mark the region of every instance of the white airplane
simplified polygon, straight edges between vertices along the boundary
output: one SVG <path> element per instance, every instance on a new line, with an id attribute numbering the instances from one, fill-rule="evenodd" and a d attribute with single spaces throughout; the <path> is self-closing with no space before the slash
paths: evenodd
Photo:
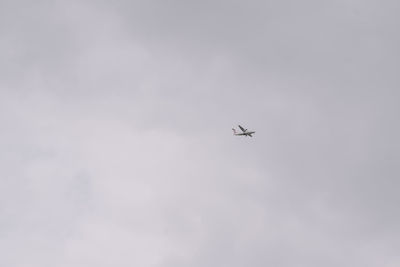
<path id="1" fill-rule="evenodd" d="M 233 132 L 234 135 L 239 136 L 247 136 L 245 137 L 249 136 L 252 137 L 252 133 L 253 134 L 256 132 L 254 131 L 247 131 L 247 129 L 244 129 L 242 126 L 238 125 L 238 126 L 241 130 L 243 132 L 239 133 L 235 131 L 237 130 L 234 128 L 232 128 Z"/>

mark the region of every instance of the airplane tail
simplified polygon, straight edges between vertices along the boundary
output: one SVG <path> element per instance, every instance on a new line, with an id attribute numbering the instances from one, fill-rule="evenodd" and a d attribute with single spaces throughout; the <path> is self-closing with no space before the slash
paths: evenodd
<path id="1" fill-rule="evenodd" d="M 233 128 L 232 128 L 234 136 L 236 134 L 236 130 Z"/>

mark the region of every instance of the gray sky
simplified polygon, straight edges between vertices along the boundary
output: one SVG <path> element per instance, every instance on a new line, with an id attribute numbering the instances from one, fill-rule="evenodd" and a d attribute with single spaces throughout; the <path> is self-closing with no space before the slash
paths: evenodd
<path id="1" fill-rule="evenodd" d="M 4 1 L 0 3 L 0 148 L 0 265 L 11 267 L 128 266 L 155 267 L 328 266 L 392 267 L 400 265 L 399 162 L 399 84 L 399 1 L 358 0 L 180 1 L 31 1 Z M 252 139 L 232 136 L 231 128 L 239 123 L 258 132 Z"/>

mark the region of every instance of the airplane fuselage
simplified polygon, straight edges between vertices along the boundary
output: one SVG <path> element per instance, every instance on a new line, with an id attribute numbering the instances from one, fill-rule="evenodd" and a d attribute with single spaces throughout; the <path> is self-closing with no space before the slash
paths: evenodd
<path id="1" fill-rule="evenodd" d="M 247 132 L 239 133 L 235 133 L 235 135 L 240 136 L 253 136 L 251 135 L 255 133 L 255 131 L 251 131 L 253 132 Z"/>

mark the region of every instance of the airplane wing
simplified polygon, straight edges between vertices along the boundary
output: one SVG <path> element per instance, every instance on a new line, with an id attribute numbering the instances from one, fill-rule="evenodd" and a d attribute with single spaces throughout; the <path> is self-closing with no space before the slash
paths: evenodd
<path id="1" fill-rule="evenodd" d="M 242 126 L 238 125 L 239 128 L 244 132 L 248 131 L 246 130 L 248 129 L 244 129 Z"/>

